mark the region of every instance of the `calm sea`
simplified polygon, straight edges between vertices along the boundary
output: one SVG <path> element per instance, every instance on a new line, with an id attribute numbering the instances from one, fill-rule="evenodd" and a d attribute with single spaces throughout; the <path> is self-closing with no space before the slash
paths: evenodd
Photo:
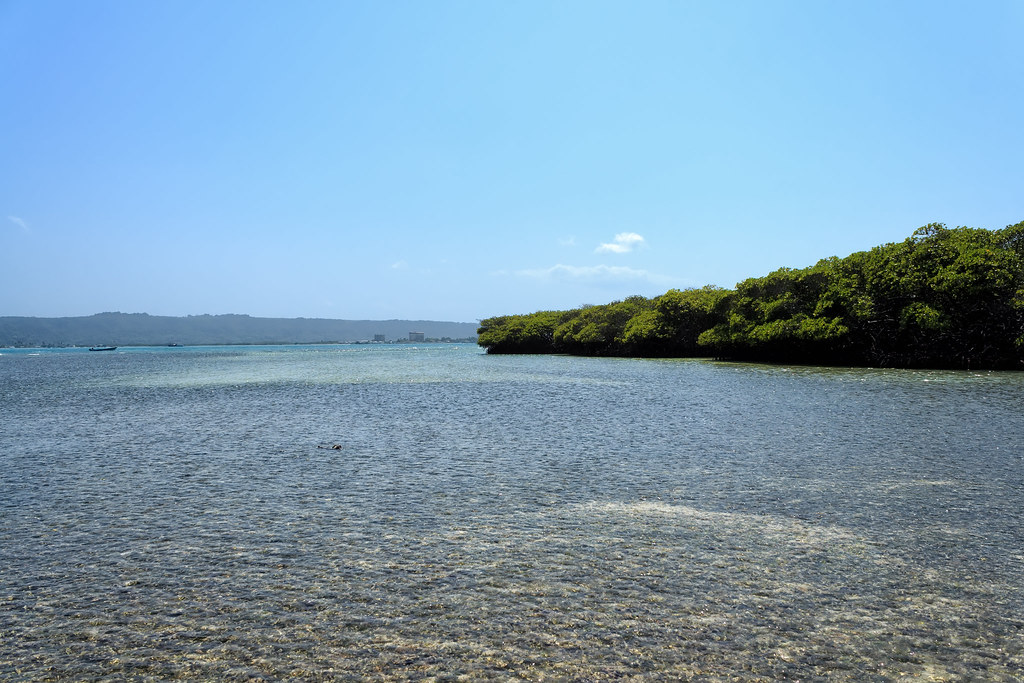
<path id="1" fill-rule="evenodd" d="M 602 679 L 803 680 L 1020 680 L 1024 669 L 1024 374 L 794 368 L 707 362 L 489 355 L 470 345 L 333 346 L 120 349 L 114 352 L 0 350 L 0 678 L 7 680 L 132 678 L 410 680 Z"/>

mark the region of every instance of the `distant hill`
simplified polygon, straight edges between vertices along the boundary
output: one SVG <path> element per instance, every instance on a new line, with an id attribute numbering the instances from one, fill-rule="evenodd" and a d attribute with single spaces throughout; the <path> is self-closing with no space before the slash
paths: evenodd
<path id="1" fill-rule="evenodd" d="M 27 347 L 108 345 L 131 346 L 179 344 L 186 345 L 285 343 L 348 342 L 371 340 L 382 333 L 387 341 L 408 340 L 410 332 L 422 332 L 426 339 L 476 339 L 477 323 L 412 320 L 357 320 L 261 318 L 244 315 L 202 315 L 182 317 L 156 316 L 140 313 L 107 312 L 85 317 L 42 318 L 30 317 L 0 317 L 0 346 L 16 346 Z"/>

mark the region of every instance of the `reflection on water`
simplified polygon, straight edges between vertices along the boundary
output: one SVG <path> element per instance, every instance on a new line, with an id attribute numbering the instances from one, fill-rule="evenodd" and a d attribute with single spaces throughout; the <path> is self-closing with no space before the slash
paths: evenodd
<path id="1" fill-rule="evenodd" d="M 1020 504 L 1024 490 L 1024 379 L 1020 375 L 786 368 L 704 362 L 484 356 L 472 346 L 134 349 L 110 354 L 3 352 L 0 369 L 0 677 L 11 679 L 153 677 L 163 678 L 522 679 L 680 679 L 1019 680 L 1024 674 L 1024 537 Z"/>

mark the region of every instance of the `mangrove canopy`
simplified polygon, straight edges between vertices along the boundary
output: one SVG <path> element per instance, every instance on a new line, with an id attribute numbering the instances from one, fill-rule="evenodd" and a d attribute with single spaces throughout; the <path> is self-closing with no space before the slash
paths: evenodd
<path id="1" fill-rule="evenodd" d="M 830 257 L 804 269 L 781 268 L 763 277 L 746 279 L 731 290 L 708 286 L 698 289 L 672 290 L 653 298 L 633 296 L 622 301 L 570 310 L 493 317 L 481 321 L 477 342 L 491 353 L 555 353 L 598 356 L 709 357 L 740 360 L 861 366 L 1024 369 L 1024 225 L 1023 221 L 996 231 L 929 223 L 902 242 L 886 244 L 842 258 Z"/>

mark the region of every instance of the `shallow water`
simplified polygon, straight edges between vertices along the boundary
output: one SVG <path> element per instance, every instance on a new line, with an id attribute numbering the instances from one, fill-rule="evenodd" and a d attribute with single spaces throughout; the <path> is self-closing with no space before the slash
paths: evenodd
<path id="1" fill-rule="evenodd" d="M 1024 378 L 1022 374 L 792 368 L 707 362 L 491 356 L 465 345 L 129 349 L 112 352 L 0 350 L 0 678 L 331 678 L 361 680 L 643 679 L 1019 680 L 1024 674 Z"/>

